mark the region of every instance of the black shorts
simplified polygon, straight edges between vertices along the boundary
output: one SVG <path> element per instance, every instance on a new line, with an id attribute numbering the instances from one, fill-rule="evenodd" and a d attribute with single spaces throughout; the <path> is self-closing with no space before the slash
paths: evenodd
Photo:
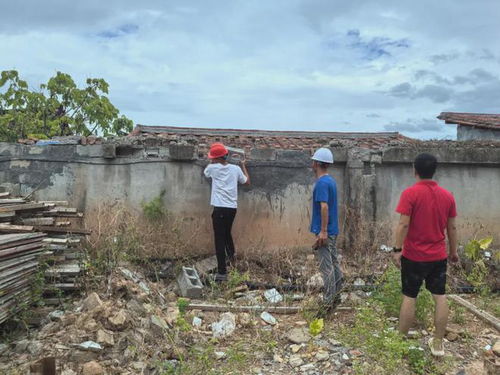
<path id="1" fill-rule="evenodd" d="M 403 294 L 411 298 L 416 298 L 419 292 L 421 286 L 424 280 L 426 288 L 433 294 L 438 295 L 444 295 L 446 287 L 447 259 L 430 262 L 418 262 L 412 261 L 402 256 L 401 259 L 401 269 L 402 291 Z"/>

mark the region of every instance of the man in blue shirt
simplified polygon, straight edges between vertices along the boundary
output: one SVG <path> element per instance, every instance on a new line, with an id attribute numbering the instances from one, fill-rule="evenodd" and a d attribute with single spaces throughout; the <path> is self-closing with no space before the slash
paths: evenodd
<path id="1" fill-rule="evenodd" d="M 320 271 L 324 282 L 324 290 L 323 297 L 326 309 L 334 308 L 340 301 L 339 293 L 343 282 L 343 276 L 340 269 L 338 258 L 338 253 L 336 247 L 336 239 L 339 232 L 338 225 L 338 212 L 337 187 L 335 179 L 328 174 L 328 168 L 333 162 L 333 154 L 328 148 L 320 148 L 314 154 L 312 158 L 313 161 L 312 168 L 317 178 L 315 184 L 313 192 L 313 198 L 312 217 L 310 231 L 316 235 L 316 241 L 313 247 L 316 251 L 316 255 L 318 259 Z"/>

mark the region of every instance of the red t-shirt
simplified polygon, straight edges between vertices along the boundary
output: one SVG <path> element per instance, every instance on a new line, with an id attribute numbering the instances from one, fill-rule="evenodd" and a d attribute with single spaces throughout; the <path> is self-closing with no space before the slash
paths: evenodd
<path id="1" fill-rule="evenodd" d="M 457 216 L 455 200 L 452 194 L 439 186 L 434 180 L 423 180 L 408 188 L 401 195 L 399 203 L 396 209 L 396 212 L 410 217 L 410 223 L 407 235 L 404 242 L 402 255 L 412 261 L 425 262 L 442 260 L 447 258 L 445 235 L 448 219 Z"/>

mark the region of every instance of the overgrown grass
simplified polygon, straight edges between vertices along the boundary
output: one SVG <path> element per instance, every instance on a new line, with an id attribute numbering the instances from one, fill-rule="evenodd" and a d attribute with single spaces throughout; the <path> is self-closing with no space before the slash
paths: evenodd
<path id="1" fill-rule="evenodd" d="M 402 300 L 401 285 L 401 273 L 395 266 L 391 264 L 383 275 L 378 281 L 378 287 L 373 296 L 375 300 L 381 302 L 387 315 L 395 317 L 398 317 Z M 426 326 L 431 322 L 431 318 L 434 305 L 432 295 L 428 290 L 422 287 L 418 296 L 416 304 L 416 318 L 418 322 Z"/>
<path id="2" fill-rule="evenodd" d="M 101 205 L 87 213 L 86 227 L 92 231 L 88 239 L 86 247 L 88 257 L 86 266 L 91 276 L 107 274 L 122 261 L 138 263 L 153 266 L 153 261 L 164 259 L 177 259 L 188 258 L 196 254 L 196 249 L 190 246 L 191 239 L 197 235 L 196 231 L 187 232 L 182 230 L 184 222 L 174 218 L 163 205 L 161 195 L 143 205 L 143 212 L 139 212 L 120 204 Z"/>
<path id="3" fill-rule="evenodd" d="M 355 315 L 353 324 L 342 327 L 337 337 L 347 345 L 361 350 L 364 354 L 363 359 L 355 360 L 354 366 L 357 374 L 392 374 L 396 372 L 400 374 L 405 373 L 403 370 L 406 366 L 409 374 L 441 374 L 451 365 L 447 359 L 438 363 L 433 360 L 428 352 L 421 347 L 418 341 L 407 338 L 400 334 L 397 328 L 386 317 L 391 316 L 398 316 L 402 298 L 401 293 L 400 271 L 391 265 L 379 281 L 379 288 L 367 302 Z M 428 323 L 430 319 L 433 303 L 431 294 L 422 290 L 417 301 L 417 320 L 423 323 Z M 402 363 L 406 365 L 402 368 Z"/>

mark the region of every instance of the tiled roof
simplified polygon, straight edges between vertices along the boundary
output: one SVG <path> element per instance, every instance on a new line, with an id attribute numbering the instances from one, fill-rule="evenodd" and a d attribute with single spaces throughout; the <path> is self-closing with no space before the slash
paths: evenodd
<path id="1" fill-rule="evenodd" d="M 453 124 L 467 126 L 500 130 L 500 114 L 490 114 L 468 113 L 446 112 L 442 112 L 437 118 L 441 120 L 444 120 L 446 124 Z"/>
<path id="2" fill-rule="evenodd" d="M 386 146 L 406 143 L 412 139 L 403 136 L 397 132 L 382 132 L 378 133 L 358 132 L 322 132 L 254 130 L 232 129 L 197 128 L 162 126 L 151 126 L 137 125 L 130 136 L 151 136 L 158 137 L 175 142 L 187 141 L 198 145 L 200 154 L 205 153 L 212 142 L 221 142 L 231 146 L 248 150 L 256 148 L 263 149 L 267 148 L 310 151 L 323 146 L 355 146 L 373 149 L 378 149 Z"/>

